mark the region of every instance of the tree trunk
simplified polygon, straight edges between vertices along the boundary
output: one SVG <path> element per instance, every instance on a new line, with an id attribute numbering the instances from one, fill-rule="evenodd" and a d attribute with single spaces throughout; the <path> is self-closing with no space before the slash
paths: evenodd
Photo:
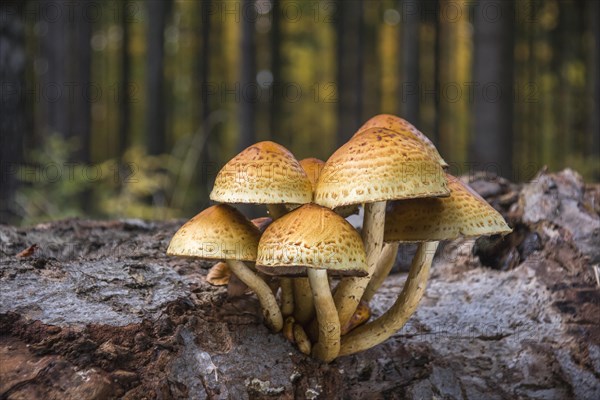
<path id="1" fill-rule="evenodd" d="M 189 399 L 308 398 L 339 399 L 387 398 L 408 399 L 453 398 L 462 399 L 563 398 L 600 399 L 600 373 L 598 366 L 600 341 L 598 289 L 592 267 L 600 258 L 595 241 L 600 230 L 599 216 L 591 210 L 600 190 L 598 185 L 585 187 L 575 172 L 568 170 L 554 175 L 541 174 L 536 181 L 521 188 L 501 179 L 492 182 L 478 179 L 472 185 L 494 194 L 486 199 L 512 215 L 515 232 L 499 242 L 498 248 L 485 253 L 486 262 L 509 259 L 509 269 L 501 270 L 482 265 L 482 241 L 460 239 L 447 243 L 435 260 L 424 297 L 406 326 L 389 340 L 369 350 L 339 358 L 328 366 L 303 355 L 280 334 L 271 334 L 261 321 L 260 305 L 253 294 L 230 298 L 225 287 L 210 286 L 205 280 L 210 263 L 165 256 L 166 245 L 183 221 L 160 222 L 67 220 L 25 228 L 0 226 L 2 261 L 0 265 L 0 361 L 0 398 L 95 399 Z M 403 286 L 406 274 L 391 274 L 370 304 L 375 318 L 390 308 Z M 36 243 L 37 249 L 21 252 Z"/>
<path id="2" fill-rule="evenodd" d="M 338 76 L 337 80 L 338 118 L 338 145 L 342 145 L 352 136 L 362 123 L 361 117 L 362 111 L 362 64 L 363 6 L 362 0 L 354 0 L 347 2 L 336 2 L 337 34 L 337 48 Z"/>
<path id="3" fill-rule="evenodd" d="M 71 33 L 72 41 L 72 50 L 70 54 L 70 58 L 72 62 L 71 80 L 79 84 L 75 88 L 75 94 L 74 99 L 70 105 L 71 117 L 69 136 L 79 138 L 79 147 L 76 161 L 87 164 L 90 162 L 91 134 L 91 101 L 84 96 L 82 91 L 87 91 L 91 82 L 91 48 L 90 44 L 92 33 L 92 22 L 80 9 L 87 10 L 87 7 L 91 4 L 92 0 L 81 0 L 78 5 L 82 8 L 76 8 L 75 16 L 73 20 Z"/>
<path id="4" fill-rule="evenodd" d="M 597 22 L 600 15 L 600 2 L 593 0 L 587 0 L 585 9 L 587 16 L 587 25 L 591 32 L 593 38 L 590 42 L 590 47 L 587 51 L 589 59 L 588 66 L 588 80 L 590 89 L 588 117 L 588 127 L 587 131 L 590 135 L 589 145 L 587 147 L 587 153 L 593 157 L 596 157 L 596 163 L 600 158 L 600 114 L 597 109 L 600 104 L 600 23 Z M 595 179 L 600 181 L 600 173 L 597 169 Z"/>
<path id="5" fill-rule="evenodd" d="M 119 116 L 119 157 L 122 161 L 124 155 L 130 144 L 129 139 L 130 127 L 131 109 L 130 105 L 131 99 L 129 93 L 131 61 L 129 52 L 130 38 L 129 15 L 129 11 L 132 3 L 127 0 L 122 0 L 120 9 L 121 17 L 122 39 L 120 53 L 121 65 L 118 102 L 120 111 Z"/>
<path id="6" fill-rule="evenodd" d="M 480 0 L 475 15 L 474 54 L 474 80 L 478 85 L 475 90 L 475 101 L 473 109 L 474 124 L 471 139 L 470 157 L 476 169 L 484 169 L 488 171 L 497 170 L 499 176 L 512 177 L 513 115 L 513 58 L 514 6 L 513 2 L 499 2 L 492 0 Z M 493 13 L 488 10 L 500 10 L 500 15 Z"/>
<path id="7" fill-rule="evenodd" d="M 47 25 L 47 33 L 41 39 L 42 54 L 47 63 L 47 69 L 41 80 L 44 90 L 44 94 L 41 99 L 44 103 L 45 121 L 46 125 L 40 128 L 44 136 L 51 134 L 58 134 L 65 138 L 69 136 L 70 129 L 68 108 L 69 110 L 69 89 L 70 81 L 68 75 L 68 69 L 72 66 L 67 62 L 70 58 L 68 53 L 70 38 L 68 27 L 69 16 L 67 4 L 67 0 L 47 0 L 44 4 L 47 9 L 56 11 L 56 17 L 48 18 Z"/>
<path id="8" fill-rule="evenodd" d="M 147 37 L 146 92 L 147 105 L 145 118 L 146 120 L 147 147 L 148 153 L 154 155 L 166 152 L 166 106 L 164 88 L 165 83 L 164 74 L 164 33 L 171 6 L 171 0 L 151 0 L 146 3 L 148 14 Z"/>
<path id="9" fill-rule="evenodd" d="M 420 18 L 418 4 L 410 0 L 403 0 L 402 6 L 405 11 L 403 15 L 401 49 L 400 53 L 402 58 L 401 68 L 400 101 L 400 116 L 417 126 L 420 126 L 420 98 L 419 94 L 420 86 L 420 70 L 419 61 L 420 57 L 419 38 L 419 32 Z"/>
<path id="10" fill-rule="evenodd" d="M 250 0 L 245 0 L 241 3 L 242 11 L 242 24 L 240 44 L 241 61 L 240 70 L 240 92 L 239 115 L 240 133 L 238 147 L 240 151 L 253 144 L 256 140 L 255 124 L 256 104 L 258 97 L 258 87 L 256 83 L 255 42 L 255 21 L 257 17 L 257 12 L 254 5 L 254 1 Z"/>
<path id="11" fill-rule="evenodd" d="M 272 19 L 270 36 L 271 38 L 271 71 L 273 78 L 273 82 L 271 87 L 272 95 L 270 101 L 269 132 L 270 137 L 280 137 L 284 139 L 284 145 L 287 146 L 291 145 L 292 141 L 287 132 L 281 132 L 281 116 L 283 108 L 281 103 L 282 99 L 282 81 L 281 70 L 282 66 L 281 53 L 281 0 L 273 0 L 271 12 Z"/>
<path id="12" fill-rule="evenodd" d="M 0 100 L 0 183 L 2 187 L 0 191 L 0 225 L 16 221 L 16 208 L 13 202 L 18 183 L 18 169 L 22 162 L 24 137 L 26 133 L 25 88 L 25 48 L 24 37 L 25 29 L 23 21 L 23 4 L 11 3 L 1 3 L 0 8 L 0 43 L 2 43 L 2 51 L 0 55 L 0 81 L 2 94 Z"/>

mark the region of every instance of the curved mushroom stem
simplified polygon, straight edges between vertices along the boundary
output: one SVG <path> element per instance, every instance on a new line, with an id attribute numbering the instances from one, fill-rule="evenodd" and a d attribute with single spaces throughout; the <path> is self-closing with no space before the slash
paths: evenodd
<path id="1" fill-rule="evenodd" d="M 361 300 L 354 314 L 346 326 L 341 326 L 341 335 L 345 335 L 359 326 L 367 322 L 371 315 L 371 312 L 367 302 Z"/>
<path id="2" fill-rule="evenodd" d="M 285 318 L 282 332 L 284 337 L 293 344 L 295 341 L 293 331 L 294 324 L 295 322 L 294 317 L 290 316 L 289 316 Z"/>
<path id="3" fill-rule="evenodd" d="M 294 340 L 298 347 L 298 348 L 303 354 L 310 355 L 312 346 L 310 341 L 307 335 L 302 326 L 298 324 L 293 324 L 293 330 Z"/>
<path id="4" fill-rule="evenodd" d="M 364 219 L 362 232 L 362 236 L 366 253 L 366 259 L 368 267 L 368 276 L 359 278 L 346 278 L 342 279 L 335 292 L 334 298 L 337 311 L 338 311 L 340 323 L 344 327 L 352 317 L 362 297 L 377 263 L 382 247 L 385 218 L 386 202 L 382 201 L 374 203 L 367 203 L 364 207 Z"/>
<path id="5" fill-rule="evenodd" d="M 296 321 L 301 324 L 304 324 L 310 321 L 314 316 L 314 302 L 310 284 L 308 278 L 295 278 L 293 281 L 294 305 L 294 316 Z"/>
<path id="6" fill-rule="evenodd" d="M 408 276 L 403 289 L 393 306 L 385 313 L 377 319 L 365 325 L 359 327 L 344 337 L 339 355 L 348 355 L 371 348 L 386 340 L 403 327 L 406 322 L 415 311 L 424 293 L 432 261 L 439 242 L 425 242 L 420 244 L 411 266 Z"/>
<path id="7" fill-rule="evenodd" d="M 314 345 L 312 353 L 314 357 L 326 362 L 331 362 L 337 357 L 340 347 L 340 324 L 331 293 L 326 270 L 321 270 L 310 268 L 308 270 L 308 276 L 312 290 L 318 323 L 319 335 L 318 342 Z"/>
<path id="8" fill-rule="evenodd" d="M 363 295 L 362 300 L 368 303 L 372 299 L 374 295 L 381 286 L 389 274 L 395 262 L 398 253 L 399 243 L 395 242 L 396 243 L 388 243 L 384 244 L 379 258 L 371 279 L 368 284 Z"/>
<path id="9" fill-rule="evenodd" d="M 266 324 L 271 329 L 276 332 L 280 331 L 283 326 L 283 318 L 275 297 L 269 286 L 261 279 L 248 267 L 241 261 L 235 260 L 226 260 L 227 264 L 233 273 L 252 290 L 254 291 L 261 305 Z"/>

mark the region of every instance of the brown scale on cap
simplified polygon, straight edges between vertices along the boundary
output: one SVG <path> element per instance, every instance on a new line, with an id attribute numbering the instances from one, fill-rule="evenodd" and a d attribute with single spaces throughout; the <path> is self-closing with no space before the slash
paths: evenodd
<path id="1" fill-rule="evenodd" d="M 424 148 L 421 142 L 415 139 L 391 130 L 380 128 L 371 128 L 356 136 L 340 148 L 330 157 L 322 171 L 317 184 L 314 198 L 316 203 L 331 208 L 352 204 L 369 203 L 388 200 L 442 196 L 449 194 L 444 173 L 440 165 Z"/>
<path id="2" fill-rule="evenodd" d="M 490 205 L 469 187 L 453 176 L 447 175 L 451 196 L 444 198 L 433 198 L 414 200 L 405 200 L 392 203 L 389 207 L 386 216 L 384 240 L 388 242 L 399 241 L 431 241 L 450 240 L 462 236 L 468 237 L 481 235 L 504 234 L 511 232 L 503 217 Z"/>
<path id="3" fill-rule="evenodd" d="M 381 114 L 373 117 L 363 124 L 353 136 L 356 136 L 371 128 L 384 128 L 415 138 L 424 144 L 427 150 L 433 158 L 437 160 L 438 163 L 444 167 L 448 167 L 448 165 L 439 153 L 429 138 L 409 122 L 399 117 L 388 114 Z"/>
<path id="4" fill-rule="evenodd" d="M 364 248 L 359 234 L 347 221 L 329 209 L 313 204 L 306 204 L 275 221 L 266 229 L 260 240 L 257 261 L 257 268 L 266 273 L 274 275 L 293 276 L 306 276 L 306 268 L 325 269 L 333 274 L 359 276 L 366 274 L 366 265 Z"/>
<path id="5" fill-rule="evenodd" d="M 213 189 L 210 195 L 211 200 L 228 203 L 278 204 L 287 203 L 303 204 L 312 201 L 312 191 L 311 184 L 306 174 L 301 166 L 290 151 L 278 144 L 270 141 L 263 141 L 248 147 L 228 162 L 217 175 Z"/>
<path id="6" fill-rule="evenodd" d="M 167 250 L 168 255 L 196 257 L 205 259 L 255 261 L 260 234 L 259 229 L 243 215 L 233 207 L 226 205 L 215 205 L 199 213 L 183 225 L 176 233 L 172 239 Z"/>

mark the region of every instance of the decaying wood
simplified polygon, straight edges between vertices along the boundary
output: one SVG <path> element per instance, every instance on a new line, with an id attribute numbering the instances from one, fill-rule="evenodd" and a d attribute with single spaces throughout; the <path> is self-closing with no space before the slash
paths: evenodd
<path id="1" fill-rule="evenodd" d="M 228 299 L 226 288 L 210 286 L 205 280 L 209 264 L 165 256 L 168 240 L 183 221 L 163 222 L 70 220 L 24 228 L 0 226 L 0 398 L 124 399 L 215 398 L 368 398 L 529 399 L 600 398 L 600 296 L 592 266 L 599 262 L 599 186 L 584 186 L 577 174 L 567 170 L 559 174 L 542 174 L 523 188 L 500 179 L 486 180 L 477 177 L 472 186 L 503 212 L 516 231 L 501 242 L 495 239 L 459 240 L 442 245 L 434 262 L 425 296 L 406 326 L 386 342 L 363 353 L 339 358 L 327 366 L 302 354 L 280 334 L 272 334 L 260 321 L 260 306 L 252 294 Z M 371 303 L 374 318 L 391 307 L 402 287 L 406 274 L 391 274 Z M 16 256 L 27 248 L 33 248 L 25 258 Z"/>

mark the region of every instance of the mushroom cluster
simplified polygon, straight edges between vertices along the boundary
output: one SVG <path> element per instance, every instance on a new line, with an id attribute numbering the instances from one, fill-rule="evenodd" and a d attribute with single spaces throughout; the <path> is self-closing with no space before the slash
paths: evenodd
<path id="1" fill-rule="evenodd" d="M 439 241 L 465 237 L 510 233 L 510 229 L 500 214 L 466 185 L 445 171 L 448 165 L 428 138 L 407 121 L 393 115 L 378 115 L 366 122 L 347 143 L 342 146 L 325 162 L 312 158 L 299 161 L 284 146 L 268 141 L 255 143 L 230 160 L 218 173 L 210 198 L 218 204 L 204 210 L 181 227 L 173 237 L 167 251 L 169 255 L 195 257 L 219 261 L 208 274 L 220 285 L 235 277 L 256 294 L 261 306 L 265 323 L 274 332 L 280 331 L 304 353 L 326 362 L 370 348 L 384 341 L 404 326 L 415 310 L 424 293 L 430 269 Z M 392 269 L 400 242 L 420 243 L 404 286 L 393 306 L 378 318 L 367 323 L 370 313 L 368 304 Z M 265 204 L 270 217 L 250 221 L 231 204 Z M 362 233 L 358 231 L 344 218 L 358 211 L 359 206 L 365 207 Z"/>

